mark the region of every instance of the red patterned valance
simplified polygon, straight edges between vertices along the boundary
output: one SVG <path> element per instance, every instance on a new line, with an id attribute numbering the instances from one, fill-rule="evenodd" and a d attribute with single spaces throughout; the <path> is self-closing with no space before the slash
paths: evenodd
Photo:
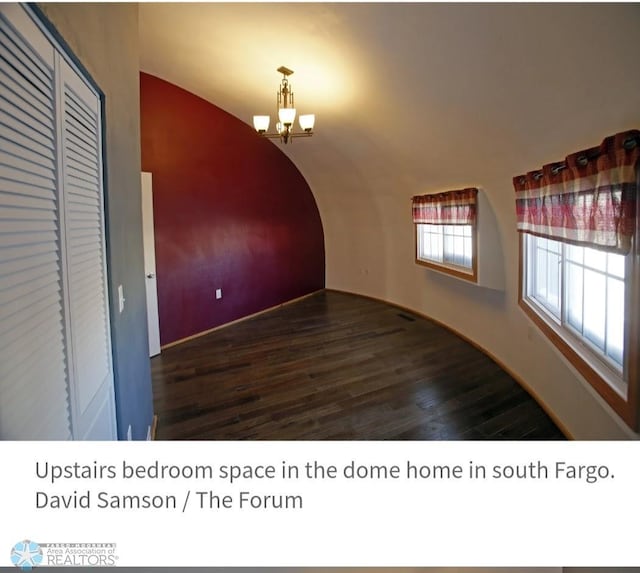
<path id="1" fill-rule="evenodd" d="M 468 188 L 460 190 L 456 190 L 433 194 L 416 196 L 412 198 L 413 223 L 430 224 L 465 225 L 475 224 L 477 203 L 477 188 Z"/>
<path id="2" fill-rule="evenodd" d="M 638 199 L 637 163 L 640 156 L 640 131 L 632 130 L 607 137 L 599 146 L 569 155 L 564 161 L 545 165 L 541 170 L 514 177 L 513 182 L 516 194 L 517 230 L 558 240 L 625 254 L 629 252 L 631 241 L 635 228 L 636 206 Z"/>

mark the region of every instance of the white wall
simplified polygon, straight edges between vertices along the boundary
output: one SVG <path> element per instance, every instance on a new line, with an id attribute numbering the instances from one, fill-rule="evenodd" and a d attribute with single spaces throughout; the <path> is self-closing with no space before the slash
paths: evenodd
<path id="1" fill-rule="evenodd" d="M 327 287 L 369 295 L 411 308 L 443 322 L 475 341 L 522 379 L 576 439 L 638 438 L 592 390 L 517 306 L 518 250 L 512 177 L 601 142 L 604 137 L 640 125 L 640 76 L 633 61 L 640 17 L 638 6 L 508 6 L 436 7 L 424 33 L 434 32 L 450 56 L 450 68 L 442 61 L 438 67 L 429 61 L 433 53 L 424 53 L 424 62 L 411 72 L 429 77 L 431 87 L 421 106 L 412 95 L 413 77 L 406 77 L 399 103 L 410 108 L 412 125 L 401 115 L 398 121 L 397 139 L 392 142 L 383 122 L 374 122 L 361 133 L 362 160 L 347 166 L 339 151 L 334 154 L 335 167 L 324 172 L 307 163 L 303 153 L 296 149 L 296 157 L 317 198 L 326 233 Z M 459 188 L 481 186 L 494 212 L 499 247 L 494 252 L 496 272 L 504 271 L 505 291 L 483 289 L 415 265 L 409 203 L 412 194 Z M 413 28 L 407 19 L 389 23 L 387 34 L 408 35 Z M 480 275 L 488 270 L 487 251 L 480 254 Z M 370 59 L 385 62 L 383 53 L 372 53 Z M 437 99 L 441 114 L 431 113 Z M 462 34 L 450 37 L 457 26 Z"/>

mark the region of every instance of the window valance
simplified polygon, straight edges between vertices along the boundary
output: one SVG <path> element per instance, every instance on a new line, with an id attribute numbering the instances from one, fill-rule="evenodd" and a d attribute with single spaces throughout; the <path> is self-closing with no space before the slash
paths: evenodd
<path id="1" fill-rule="evenodd" d="M 414 196 L 412 200 L 413 223 L 426 224 L 467 225 L 475 223 L 477 207 L 477 188 L 467 188 L 459 190 L 455 190 L 433 194 Z"/>
<path id="2" fill-rule="evenodd" d="M 638 195 L 637 165 L 640 154 L 640 130 L 631 130 L 608 137 L 598 146 L 569 155 L 564 161 L 544 165 L 542 169 L 518 176 L 513 179 L 516 196 L 517 230 L 557 240 L 624 254 L 629 252 L 632 237 L 635 230 Z"/>

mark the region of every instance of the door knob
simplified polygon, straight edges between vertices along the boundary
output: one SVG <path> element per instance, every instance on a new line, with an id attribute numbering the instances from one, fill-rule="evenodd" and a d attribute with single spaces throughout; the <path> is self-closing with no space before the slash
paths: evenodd
<path id="1" fill-rule="evenodd" d="M 150 278 L 155 278 L 155 274 L 154 273 L 150 273 L 146 275 L 146 277 L 152 279 Z"/>

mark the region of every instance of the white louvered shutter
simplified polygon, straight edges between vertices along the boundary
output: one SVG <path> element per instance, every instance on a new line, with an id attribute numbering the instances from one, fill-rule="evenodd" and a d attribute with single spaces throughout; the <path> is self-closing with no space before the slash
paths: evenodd
<path id="1" fill-rule="evenodd" d="M 15 5 L 3 7 L 0 13 L 0 439 L 67 439 L 71 437 L 65 338 L 59 218 L 60 207 L 57 189 L 57 152 L 55 106 L 54 51 L 22 10 Z"/>
<path id="2" fill-rule="evenodd" d="M 102 168 L 100 99 L 39 28 L 21 5 L 0 3 L 0 439 L 115 439 L 115 414 L 106 273 Z"/>
<path id="3" fill-rule="evenodd" d="M 60 63 L 60 99 L 62 106 L 61 144 L 63 153 L 63 174 L 64 212 L 72 365 L 72 396 L 74 400 L 74 434 L 81 439 L 93 439 L 99 437 L 95 432 L 104 427 L 104 418 L 112 415 L 109 390 L 112 386 L 112 371 L 105 268 L 106 268 L 103 212 L 101 135 L 100 130 L 100 101 L 75 71 L 65 62 Z"/>

